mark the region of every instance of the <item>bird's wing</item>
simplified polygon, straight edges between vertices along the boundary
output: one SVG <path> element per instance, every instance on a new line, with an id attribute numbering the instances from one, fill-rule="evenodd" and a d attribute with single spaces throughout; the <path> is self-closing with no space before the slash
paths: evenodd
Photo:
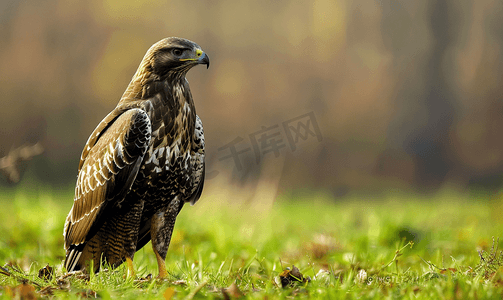
<path id="1" fill-rule="evenodd" d="M 64 233 L 67 256 L 65 263 L 67 270 L 71 270 L 73 262 L 78 261 L 78 252 L 82 251 L 85 242 L 89 240 L 94 235 L 109 216 L 113 209 L 120 206 L 135 179 L 148 145 L 151 139 L 151 125 L 150 120 L 146 112 L 137 108 L 133 108 L 121 113 L 116 113 L 116 117 L 112 118 L 108 116 L 103 120 L 106 124 L 100 124 L 90 137 L 83 153 L 77 181 L 73 206 L 66 220 Z M 78 248 L 77 251 L 69 251 L 71 248 Z"/>
<path id="2" fill-rule="evenodd" d="M 204 136 L 203 125 L 201 119 L 196 114 L 196 119 L 194 139 L 192 144 L 191 155 L 193 156 L 194 162 L 192 178 L 193 178 L 193 186 L 192 193 L 189 197 L 187 201 L 193 205 L 197 202 L 201 195 L 203 188 L 204 184 L 205 170 L 205 141 Z"/>

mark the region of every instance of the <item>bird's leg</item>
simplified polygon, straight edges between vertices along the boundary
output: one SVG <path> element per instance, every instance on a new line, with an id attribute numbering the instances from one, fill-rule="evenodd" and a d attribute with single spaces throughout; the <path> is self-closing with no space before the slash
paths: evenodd
<path id="1" fill-rule="evenodd" d="M 127 277 L 135 277 L 135 272 L 133 264 L 133 260 L 129 257 L 126 257 L 127 269 L 128 267 L 127 273 Z"/>
<path id="2" fill-rule="evenodd" d="M 165 256 L 164 254 L 164 258 L 160 255 L 158 251 L 157 252 L 154 246 L 154 253 L 155 253 L 158 265 L 159 273 L 158 278 L 165 279 L 163 278 L 167 278 L 167 274 L 165 262 Z"/>
<path id="3" fill-rule="evenodd" d="M 127 212 L 128 213 L 116 221 L 116 227 L 121 234 L 112 232 L 111 234 L 122 239 L 123 249 L 118 253 L 114 252 L 114 247 L 111 247 L 110 252 L 110 259 L 116 259 L 115 264 L 121 264 L 125 258 L 127 265 L 127 277 L 135 277 L 135 271 L 133 265 L 133 260 L 137 245 L 141 215 L 144 205 L 144 201 L 139 201 L 133 205 L 133 207 Z"/>
<path id="4" fill-rule="evenodd" d="M 166 256 L 174 226 L 176 218 L 183 205 L 184 201 L 180 201 L 178 197 L 175 197 L 166 208 L 161 210 L 154 214 L 151 221 L 151 235 L 152 245 L 158 264 L 159 270 L 159 274 L 158 278 L 167 278 L 167 273 L 165 263 Z"/>

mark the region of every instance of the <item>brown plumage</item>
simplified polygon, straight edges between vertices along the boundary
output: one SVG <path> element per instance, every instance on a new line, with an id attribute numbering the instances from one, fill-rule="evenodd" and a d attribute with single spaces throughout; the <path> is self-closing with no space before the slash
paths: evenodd
<path id="1" fill-rule="evenodd" d="M 94 271 L 98 271 L 101 259 L 115 267 L 127 260 L 131 271 L 134 253 L 151 240 L 159 265 L 159 277 L 167 276 L 164 263 L 176 217 L 185 202 L 195 203 L 200 197 L 204 181 L 204 137 L 202 123 L 197 115 L 188 83 L 185 77 L 188 70 L 198 64 L 206 64 L 209 68 L 209 58 L 198 45 L 188 40 L 179 38 L 166 38 L 156 43 L 148 50 L 127 89 L 115 109 L 107 115 L 90 136 L 81 156 L 73 206 L 66 220 L 64 232 L 66 254 L 65 265 L 67 271 L 89 269 L 89 261 L 93 260 Z"/>

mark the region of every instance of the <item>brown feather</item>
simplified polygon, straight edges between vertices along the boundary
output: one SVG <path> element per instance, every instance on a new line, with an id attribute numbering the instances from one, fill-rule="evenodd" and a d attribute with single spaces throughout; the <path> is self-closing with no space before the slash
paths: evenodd
<path id="1" fill-rule="evenodd" d="M 79 245 L 89 240 L 105 220 L 99 216 L 119 205 L 125 192 L 129 190 L 137 174 L 139 166 L 150 140 L 150 122 L 145 112 L 139 109 L 131 109 L 122 114 L 102 133 L 96 143 L 90 147 L 78 177 L 73 208 L 68 216 L 65 228 L 65 248 L 69 249 L 70 245 Z"/>

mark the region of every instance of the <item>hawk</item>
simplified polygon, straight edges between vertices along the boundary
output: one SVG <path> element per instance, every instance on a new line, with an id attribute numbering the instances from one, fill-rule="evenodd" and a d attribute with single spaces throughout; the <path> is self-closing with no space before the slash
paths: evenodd
<path id="1" fill-rule="evenodd" d="M 159 268 L 159 277 L 163 278 L 167 276 L 165 261 L 176 217 L 186 202 L 194 204 L 200 197 L 203 188 L 205 169 L 205 146 L 202 122 L 197 114 L 186 76 L 187 72 L 196 65 L 203 64 L 209 67 L 209 58 L 196 43 L 182 38 L 170 37 L 155 43 L 146 53 L 130 83 L 115 109 L 106 116 L 91 134 L 81 155 L 73 205 L 66 219 L 64 233 L 66 255 L 64 265 L 68 272 L 77 270 L 98 271 L 101 259 L 115 268 L 125 261 L 128 265 L 128 274 L 134 275 L 132 261 L 135 253 L 151 240 Z M 93 270 L 89 270 L 91 261 L 93 261 Z"/>

